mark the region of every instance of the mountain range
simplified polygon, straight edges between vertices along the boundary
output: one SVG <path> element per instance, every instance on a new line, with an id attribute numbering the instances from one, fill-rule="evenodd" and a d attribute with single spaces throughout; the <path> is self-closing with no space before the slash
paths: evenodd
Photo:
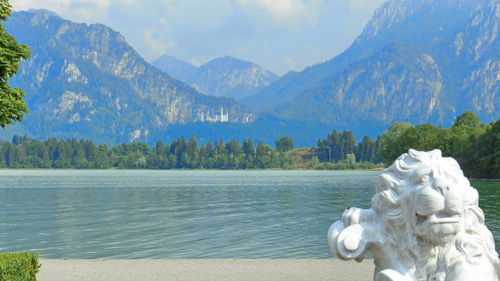
<path id="1" fill-rule="evenodd" d="M 32 55 L 12 81 L 13 86 L 24 89 L 27 94 L 26 101 L 31 112 L 21 126 L 22 130 L 37 138 L 60 137 L 88 138 L 98 143 L 114 144 L 126 141 L 168 141 L 178 136 L 195 134 L 203 141 L 212 141 L 218 138 L 233 139 L 251 138 L 269 142 L 288 134 L 300 145 L 313 145 L 329 131 L 349 129 L 358 137 L 365 135 L 377 136 L 395 121 L 406 121 L 415 124 L 426 122 L 447 126 L 465 110 L 472 110 L 484 123 L 499 119 L 500 46 L 499 41 L 500 2 L 487 0 L 389 0 L 379 7 L 360 35 L 344 52 L 328 61 L 279 77 L 255 64 L 230 57 L 218 58 L 198 67 L 169 56 L 162 56 L 150 65 L 133 50 L 119 33 L 101 24 L 86 25 L 65 20 L 50 12 L 41 10 L 17 12 L 6 22 L 6 29 L 21 43 L 31 47 Z M 206 122 L 219 116 L 221 110 L 229 116 L 229 122 Z"/>
<path id="2" fill-rule="evenodd" d="M 220 110 L 224 110 L 231 122 L 248 122 L 254 118 L 251 112 L 231 98 L 208 96 L 200 93 L 191 87 L 150 65 L 132 48 L 128 45 L 124 37 L 117 32 L 102 24 L 80 24 L 63 19 L 51 12 L 43 10 L 32 10 L 21 12 L 15 12 L 6 23 L 6 28 L 20 43 L 28 45 L 31 49 L 31 57 L 27 62 L 22 63 L 20 72 L 12 79 L 12 86 L 24 89 L 27 94 L 26 102 L 30 111 L 23 124 L 29 134 L 38 138 L 57 137 L 89 138 L 93 140 L 112 144 L 128 141 L 147 141 L 155 139 L 172 125 L 203 121 L 208 116 L 218 116 Z"/>
<path id="3" fill-rule="evenodd" d="M 194 65 L 170 55 L 162 55 L 151 63 L 151 64 L 164 72 L 181 81 L 186 82 L 194 76 L 198 70 L 198 67 Z"/>
<path id="4" fill-rule="evenodd" d="M 383 4 L 375 13 L 355 42 L 340 55 L 324 63 L 312 66 L 300 72 L 290 72 L 257 93 L 242 100 L 247 105 L 258 111 L 269 111 L 284 119 L 322 122 L 336 128 L 349 128 L 363 131 L 368 134 L 379 132 L 395 121 L 407 121 L 415 124 L 425 122 L 448 125 L 460 114 L 466 110 L 474 111 L 485 123 L 499 118 L 500 46 L 499 37 L 500 5 L 499 1 L 481 0 L 392 0 Z"/>
<path id="5" fill-rule="evenodd" d="M 176 78 L 190 85 L 197 90 L 208 95 L 229 97 L 240 99 L 256 93 L 263 88 L 279 78 L 277 75 L 252 62 L 242 60 L 229 56 L 214 59 L 198 67 L 168 55 L 163 55 L 151 63 L 153 65 Z"/>

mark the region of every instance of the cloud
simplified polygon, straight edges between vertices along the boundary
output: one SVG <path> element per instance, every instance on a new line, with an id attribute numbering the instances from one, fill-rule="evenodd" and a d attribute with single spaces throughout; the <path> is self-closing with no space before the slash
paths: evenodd
<path id="1" fill-rule="evenodd" d="M 80 21 L 90 23 L 96 23 L 105 20 L 106 16 L 106 12 L 111 3 L 112 0 L 42 0 L 44 1 L 36 0 L 10 0 L 14 10 L 41 9 L 48 9 L 57 13 L 64 17 L 71 19 L 75 21 Z"/>
<path id="2" fill-rule="evenodd" d="M 388 1 L 386 0 L 349 0 L 349 5 L 351 9 L 369 9 L 371 10 L 376 8 L 382 4 L 382 3 Z"/>
<path id="3" fill-rule="evenodd" d="M 296 67 L 297 63 L 296 59 L 293 57 L 286 57 L 282 59 L 284 63 L 292 69 Z"/>
<path id="4" fill-rule="evenodd" d="M 165 42 L 161 40 L 157 40 L 158 37 L 154 35 L 155 31 L 151 30 L 145 30 L 144 35 L 144 41 L 147 46 L 153 51 L 156 53 L 161 54 L 167 53 L 168 48 L 168 44 Z"/>
<path id="5" fill-rule="evenodd" d="M 42 8 L 42 7 L 51 8 L 65 7 L 78 6 L 90 6 L 102 8 L 109 6 L 111 0 L 46 0 L 42 1 L 36 0 L 10 0 L 11 4 L 19 9 L 25 9 L 37 7 Z"/>
<path id="6" fill-rule="evenodd" d="M 266 11 L 273 16 L 279 18 L 288 18 L 292 17 L 299 16 L 304 13 L 305 8 L 306 9 L 305 5 L 302 1 L 296 0 L 276 0 L 272 1 L 260 0 L 239 0 L 240 4 L 244 6 L 248 6 L 255 5 L 262 7 Z"/>
<path id="7" fill-rule="evenodd" d="M 228 55 L 255 62 L 279 74 L 283 74 L 290 70 L 300 70 L 307 66 L 330 59 L 348 47 L 360 32 L 373 13 L 374 9 L 385 0 L 42 0 L 10 0 L 15 10 L 23 10 L 33 8 L 42 8 L 52 10 L 64 18 L 77 22 L 94 23 L 102 23 L 120 32 L 135 49 L 147 60 L 151 61 L 165 53 L 199 65 L 217 57 Z"/>
<path id="8" fill-rule="evenodd" d="M 320 0 L 312 0 L 308 1 L 296 0 L 275 0 L 271 1 L 267 0 L 236 0 L 247 12 L 262 16 L 262 15 L 266 16 L 276 24 L 278 24 L 290 31 L 294 31 L 296 32 L 302 30 L 306 26 L 310 26 L 317 23 L 317 18 L 320 13 L 321 7 L 324 1 Z"/>

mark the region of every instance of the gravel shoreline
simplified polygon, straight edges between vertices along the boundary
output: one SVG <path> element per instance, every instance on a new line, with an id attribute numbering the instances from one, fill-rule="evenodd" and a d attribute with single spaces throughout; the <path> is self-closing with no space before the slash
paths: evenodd
<path id="1" fill-rule="evenodd" d="M 367 281 L 373 281 L 374 260 L 367 260 L 361 263 L 329 259 L 214 259 L 180 260 L 142 259 L 134 260 L 109 260 L 103 259 L 83 260 L 40 259 L 42 266 L 37 276 L 37 281 L 161 281 L 268 281 Z"/>

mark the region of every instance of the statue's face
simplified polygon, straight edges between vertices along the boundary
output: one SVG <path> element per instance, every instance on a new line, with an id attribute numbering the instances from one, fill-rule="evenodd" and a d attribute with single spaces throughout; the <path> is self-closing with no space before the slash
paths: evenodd
<path id="1" fill-rule="evenodd" d="M 417 236 L 436 244 L 445 244 L 451 241 L 460 230 L 465 206 L 465 199 L 466 189 L 470 186 L 468 181 L 458 167 L 448 162 L 440 160 L 435 160 L 423 164 L 411 174 L 408 184 L 413 186 L 415 207 L 416 227 Z"/>

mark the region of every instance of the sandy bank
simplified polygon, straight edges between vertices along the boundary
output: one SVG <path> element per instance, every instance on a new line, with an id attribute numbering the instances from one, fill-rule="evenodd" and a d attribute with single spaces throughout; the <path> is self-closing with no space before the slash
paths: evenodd
<path id="1" fill-rule="evenodd" d="M 239 281 L 317 281 L 321 280 L 336 281 L 372 281 L 374 265 L 372 260 L 357 263 L 352 261 L 303 259 L 257 259 L 253 260 L 231 259 L 209 260 L 59 260 L 41 259 L 42 268 L 37 275 L 38 281 L 153 281 L 165 280 L 206 281 L 216 280 Z"/>

